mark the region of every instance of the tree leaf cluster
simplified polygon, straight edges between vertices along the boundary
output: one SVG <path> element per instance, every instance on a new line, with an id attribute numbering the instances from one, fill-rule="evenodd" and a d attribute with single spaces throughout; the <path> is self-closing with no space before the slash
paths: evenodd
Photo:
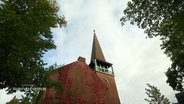
<path id="1" fill-rule="evenodd" d="M 0 60 L 1 58 L 0 65 L 0 88 L 4 88 L 8 87 L 10 89 L 14 87 L 20 87 L 24 84 L 32 84 L 36 86 L 43 86 L 42 82 L 45 75 L 44 65 L 45 65 L 42 58 L 44 53 L 51 49 L 55 49 L 56 47 L 53 40 L 53 35 L 50 28 L 55 28 L 59 26 L 62 27 L 66 25 L 66 22 L 64 17 L 59 16 L 57 12 L 58 12 L 59 8 L 55 0 L 2 0 L 0 6 Z"/>
<path id="2" fill-rule="evenodd" d="M 150 88 L 145 88 L 146 92 L 145 93 L 147 94 L 148 98 L 145 98 L 145 101 L 149 102 L 149 104 L 171 104 L 167 98 L 165 98 L 165 96 L 160 93 L 160 90 L 156 87 L 149 84 L 146 85 Z"/>
<path id="3" fill-rule="evenodd" d="M 120 20 L 122 24 L 123 25 L 126 21 L 130 21 L 131 24 L 135 24 L 140 28 L 145 29 L 145 33 L 151 38 L 159 36 L 161 41 L 162 41 L 161 48 L 162 49 L 163 49 L 165 54 L 169 57 L 172 62 L 171 66 L 169 67 L 167 72 L 166 73 L 167 78 L 168 76 L 167 82 L 174 90 L 183 91 L 183 87 L 184 81 L 183 83 L 184 73 L 184 28 L 183 30 L 184 24 L 184 1 L 182 0 L 132 0 L 128 2 L 127 7 L 124 11 L 124 15 Z"/>
<path id="4" fill-rule="evenodd" d="M 29 89 L 25 90 L 24 91 L 24 97 L 22 94 L 22 98 L 18 99 L 17 100 L 16 96 L 8 102 L 5 104 L 37 104 L 41 98 L 42 95 L 43 97 L 43 94 L 47 87 L 48 88 L 53 88 L 58 91 L 62 92 L 63 90 L 62 84 L 58 81 L 53 81 L 49 79 L 50 76 L 59 70 L 63 70 L 61 69 L 62 67 L 61 65 L 57 65 L 56 63 L 52 65 L 47 68 L 46 69 L 45 74 L 44 72 L 44 77 L 43 77 L 44 79 L 42 81 L 43 87 L 30 86 L 26 87 Z M 40 88 L 40 90 L 38 89 L 36 88 Z M 57 68 L 60 67 L 59 69 Z"/>
<path id="5" fill-rule="evenodd" d="M 39 94 L 39 91 L 32 91 L 30 92 L 26 92 L 25 96 L 21 96 L 23 97 L 19 99 L 16 98 L 16 96 L 13 96 L 15 97 L 8 102 L 5 103 L 8 104 L 37 104 L 37 98 Z"/>

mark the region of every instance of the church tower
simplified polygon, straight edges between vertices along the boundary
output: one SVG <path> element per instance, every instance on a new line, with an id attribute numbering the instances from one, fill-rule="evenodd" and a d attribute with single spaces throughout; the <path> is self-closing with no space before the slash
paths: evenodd
<path id="1" fill-rule="evenodd" d="M 85 62 L 85 58 L 81 57 L 78 58 L 78 60 L 68 64 L 60 67 L 56 69 L 51 72 L 48 78 L 49 84 L 50 86 L 47 87 L 45 91 L 40 92 L 37 102 L 37 104 L 56 104 L 54 103 L 61 104 L 120 104 L 120 102 L 118 94 L 114 77 L 114 72 L 112 66 L 112 64 L 106 61 L 101 48 L 95 32 L 94 33 L 93 44 L 92 46 L 91 61 L 89 65 Z"/>
<path id="2" fill-rule="evenodd" d="M 95 32 L 94 30 L 93 44 L 92 46 L 91 61 L 89 66 L 96 72 L 99 72 L 110 75 L 110 76 L 114 76 L 114 74 L 112 64 L 106 61 L 101 48 Z"/>
<path id="3" fill-rule="evenodd" d="M 89 65 L 91 68 L 104 83 L 105 83 L 107 87 L 105 99 L 107 99 L 108 104 L 120 104 L 120 102 L 117 90 L 115 81 L 114 77 L 114 73 L 113 69 L 112 64 L 106 61 L 103 53 L 98 40 L 96 34 L 94 30 L 93 44 L 92 47 L 91 57 L 91 61 Z"/>

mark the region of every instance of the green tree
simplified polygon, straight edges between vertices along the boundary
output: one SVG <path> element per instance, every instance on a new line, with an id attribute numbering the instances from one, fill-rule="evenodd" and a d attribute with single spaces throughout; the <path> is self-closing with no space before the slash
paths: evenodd
<path id="1" fill-rule="evenodd" d="M 10 91 L 14 87 L 20 87 L 24 84 L 32 84 L 35 86 L 43 86 L 43 81 L 45 74 L 44 65 L 47 63 L 44 63 L 42 58 L 44 53 L 51 49 L 55 49 L 56 47 L 52 39 L 53 35 L 51 29 L 59 26 L 62 27 L 66 25 L 66 21 L 65 21 L 64 17 L 57 15 L 59 8 L 55 0 L 1 0 L 0 9 L 0 60 L 1 58 L 0 65 L 0 88 L 4 88 L 8 87 Z"/>
<path id="2" fill-rule="evenodd" d="M 39 91 L 35 91 L 31 90 L 33 91 L 28 92 L 30 93 L 26 92 L 25 96 L 21 96 L 23 97 L 19 99 L 16 98 L 16 96 L 13 96 L 15 97 L 8 102 L 5 103 L 8 104 L 37 104 L 37 98 L 39 94 Z"/>
<path id="3" fill-rule="evenodd" d="M 165 97 L 165 96 L 161 94 L 159 89 L 156 89 L 158 88 L 149 84 L 146 85 L 150 88 L 146 89 L 148 88 L 145 88 L 146 92 L 145 93 L 147 94 L 148 98 L 145 98 L 145 101 L 149 102 L 149 104 L 170 104 L 169 100 L 166 98 Z"/>
<path id="4" fill-rule="evenodd" d="M 40 98 L 45 90 L 46 90 L 46 88 L 54 87 L 56 89 L 60 89 L 58 90 L 62 91 L 62 86 L 60 82 L 51 81 L 49 78 L 49 76 L 53 74 L 55 72 L 59 70 L 57 69 L 63 65 L 57 65 L 56 63 L 52 65 L 45 69 L 46 70 L 44 74 L 45 74 L 45 75 L 44 79 L 45 77 L 44 83 L 47 84 L 43 87 L 39 87 L 31 86 L 24 87 L 24 97 L 22 94 L 22 98 L 18 99 L 17 100 L 16 95 L 13 99 L 6 103 L 7 104 L 35 104 L 39 103 Z"/>
<path id="5" fill-rule="evenodd" d="M 8 102 L 5 103 L 7 104 L 20 104 L 20 102 L 16 97 L 15 95 L 14 98 Z"/>
<path id="6" fill-rule="evenodd" d="M 124 11 L 124 15 L 120 20 L 122 24 L 123 25 L 126 21 L 130 21 L 131 24 L 135 24 L 140 28 L 145 29 L 145 33 L 147 33 L 150 38 L 156 37 L 159 36 L 162 42 L 161 47 L 161 49 L 163 49 L 165 54 L 171 59 L 172 63 L 170 67 L 168 69 L 166 73 L 167 79 L 167 83 L 175 90 L 180 91 L 182 92 L 184 88 L 183 87 L 184 81 L 183 83 L 184 73 L 184 28 L 183 30 L 184 24 L 184 1 L 182 0 L 133 0 L 129 2 L 128 1 L 127 7 Z"/>
<path id="7" fill-rule="evenodd" d="M 20 104 L 37 104 L 38 96 L 39 96 L 39 92 L 40 92 L 42 91 L 34 90 L 30 90 L 28 93 L 28 90 L 25 94 L 25 96 L 22 96 L 21 100 L 20 98 Z"/>

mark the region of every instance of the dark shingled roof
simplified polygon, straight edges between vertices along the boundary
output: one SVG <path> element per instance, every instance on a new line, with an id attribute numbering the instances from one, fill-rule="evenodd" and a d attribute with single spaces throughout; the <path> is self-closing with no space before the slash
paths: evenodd
<path id="1" fill-rule="evenodd" d="M 92 61 L 94 59 L 100 60 L 106 62 L 106 61 L 101 48 L 99 42 L 95 33 L 94 31 L 93 45 L 92 46 L 91 60 Z"/>

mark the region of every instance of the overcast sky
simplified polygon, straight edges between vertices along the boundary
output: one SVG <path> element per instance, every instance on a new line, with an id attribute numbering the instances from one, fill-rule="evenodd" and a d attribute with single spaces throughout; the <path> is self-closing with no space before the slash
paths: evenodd
<path id="1" fill-rule="evenodd" d="M 122 104 L 147 104 L 147 102 L 143 99 L 147 97 L 145 93 L 146 83 L 157 86 L 166 97 L 170 99 L 171 102 L 176 102 L 175 93 L 167 83 L 166 85 L 166 78 L 165 74 L 164 74 L 171 63 L 170 61 L 160 48 L 161 41 L 157 38 L 151 39 L 146 39 L 146 34 L 144 34 L 144 30 L 137 28 L 137 26 L 133 26 L 128 23 L 122 27 L 119 20 L 123 14 L 123 9 L 126 9 L 127 0 L 57 0 L 59 4 L 60 8 L 60 15 L 64 15 L 68 23 L 66 28 L 53 29 L 54 39 L 57 49 L 49 51 L 44 57 L 44 60 L 50 65 L 55 63 L 60 64 L 65 64 L 65 65 L 77 60 L 78 56 L 82 56 L 86 58 L 86 62 L 89 63 L 90 58 L 91 54 L 93 34 L 93 30 L 95 30 L 103 52 L 107 61 L 113 64 L 115 74 L 115 78 L 119 96 Z M 5 92 L 1 91 L 0 95 L 6 96 L 1 100 L 0 104 L 6 101 L 8 101 Z M 10 96 L 13 97 L 13 95 Z"/>

